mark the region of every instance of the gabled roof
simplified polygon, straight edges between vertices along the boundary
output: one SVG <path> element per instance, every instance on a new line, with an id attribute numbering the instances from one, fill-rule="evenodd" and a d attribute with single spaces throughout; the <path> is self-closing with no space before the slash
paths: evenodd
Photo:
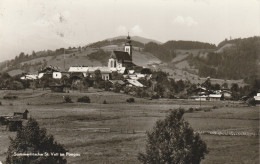
<path id="1" fill-rule="evenodd" d="M 79 66 L 77 67 L 71 67 L 69 68 L 69 72 L 87 72 L 88 71 L 88 67 L 83 67 L 85 66 L 81 67 L 83 66 Z"/>
<path id="2" fill-rule="evenodd" d="M 49 67 L 46 67 L 40 70 L 39 73 L 47 73 L 60 72 L 60 70 L 59 72 L 57 68 L 52 66 L 47 66 Z"/>
<path id="3" fill-rule="evenodd" d="M 221 98 L 222 95 L 220 94 L 210 94 L 209 97 L 212 98 Z"/>
<path id="4" fill-rule="evenodd" d="M 112 84 L 119 83 L 117 84 L 124 85 L 125 83 L 125 82 L 121 80 L 109 80 Z"/>
<path id="5" fill-rule="evenodd" d="M 144 87 L 144 85 L 139 82 L 139 81 L 131 79 L 127 79 L 128 82 L 134 86 L 139 87 Z"/>
<path id="6" fill-rule="evenodd" d="M 29 75 L 25 75 L 20 78 L 20 79 L 25 80 L 26 79 L 33 80 L 38 79 L 38 75 L 31 75 L 27 74 Z"/>
<path id="7" fill-rule="evenodd" d="M 111 54 L 111 58 L 115 58 L 119 60 L 130 60 L 131 62 L 131 58 L 129 54 L 127 53 L 129 52 L 119 51 L 113 51 Z"/>
<path id="8" fill-rule="evenodd" d="M 109 67 L 90 67 L 81 66 L 77 67 L 71 67 L 69 68 L 69 72 L 74 73 L 74 72 L 87 73 L 93 73 L 97 70 L 100 70 L 102 74 L 103 73 L 110 73 L 112 72 Z"/>

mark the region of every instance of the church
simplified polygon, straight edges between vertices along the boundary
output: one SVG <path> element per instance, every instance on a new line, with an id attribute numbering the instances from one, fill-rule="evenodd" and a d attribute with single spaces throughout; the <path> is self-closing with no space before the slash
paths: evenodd
<path id="1" fill-rule="evenodd" d="M 133 76 L 134 72 L 138 69 L 141 70 L 142 68 L 143 67 L 136 66 L 133 62 L 133 55 L 132 57 L 133 52 L 133 48 L 131 42 L 131 38 L 128 33 L 126 44 L 125 42 L 124 49 L 124 51 L 112 51 L 111 54 L 110 58 L 108 60 L 108 66 L 106 67 L 100 67 L 102 66 L 96 67 L 80 66 L 74 67 L 70 67 L 69 70 L 70 73 L 83 73 L 84 77 L 88 76 L 88 75 L 92 76 L 96 70 L 100 70 L 102 75 L 102 79 L 107 80 L 111 79 L 110 78 L 110 74 L 113 72 L 117 72 L 121 74 Z"/>
<path id="2" fill-rule="evenodd" d="M 132 54 L 133 49 L 131 43 L 131 39 L 129 35 L 127 37 L 127 42 L 126 42 L 124 47 L 124 51 L 112 51 L 110 58 L 108 61 L 108 69 L 109 67 L 112 72 L 115 71 L 117 71 L 119 73 L 124 73 L 126 69 L 127 70 L 132 69 L 135 65 L 132 61 Z"/>

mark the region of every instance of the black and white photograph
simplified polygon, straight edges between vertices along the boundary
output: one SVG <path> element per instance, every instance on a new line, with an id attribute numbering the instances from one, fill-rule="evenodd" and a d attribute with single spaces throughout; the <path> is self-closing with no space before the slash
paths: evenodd
<path id="1" fill-rule="evenodd" d="M 0 0 L 0 164 L 204 164 L 260 164 L 260 10 L 260 0 Z"/>

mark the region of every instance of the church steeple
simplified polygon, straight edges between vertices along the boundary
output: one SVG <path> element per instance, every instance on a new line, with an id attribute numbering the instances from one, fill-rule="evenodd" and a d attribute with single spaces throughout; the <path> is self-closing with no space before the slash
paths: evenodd
<path id="1" fill-rule="evenodd" d="M 129 31 L 128 34 L 127 39 L 124 49 L 126 53 L 127 51 L 130 56 L 130 57 L 132 61 L 132 51 L 131 38 L 129 35 Z"/>

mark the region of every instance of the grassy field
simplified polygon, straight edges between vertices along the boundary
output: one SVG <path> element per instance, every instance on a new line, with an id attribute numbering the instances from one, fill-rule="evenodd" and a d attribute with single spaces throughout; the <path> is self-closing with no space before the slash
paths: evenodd
<path id="1" fill-rule="evenodd" d="M 199 102 L 186 100 L 168 100 L 166 99 L 154 100 L 135 98 L 135 103 L 126 103 L 126 99 L 131 97 L 128 95 L 117 93 L 107 92 L 90 88 L 87 92 L 72 91 L 69 93 L 52 93 L 48 90 L 0 91 L 0 100 L 2 104 L 0 107 L 0 115 L 11 115 L 15 112 L 22 112 L 26 109 L 30 111 L 29 115 L 34 118 L 39 122 L 41 127 L 45 127 L 49 134 L 53 134 L 56 140 L 64 145 L 71 153 L 79 153 L 81 157 L 66 157 L 69 163 L 139 163 L 137 156 L 138 152 L 144 152 L 146 136 L 145 132 L 153 127 L 156 120 L 163 119 L 170 109 L 176 109 L 180 107 L 188 110 L 190 107 L 199 108 Z M 259 136 L 254 135 L 259 133 L 259 107 L 247 107 L 237 102 L 202 102 L 201 111 L 195 111 L 191 113 L 185 113 L 184 117 L 191 125 L 195 131 L 202 132 L 201 137 L 206 141 L 210 152 L 201 163 L 246 163 L 250 164 L 259 163 Z M 5 127 L 0 127 L 0 161 L 4 161 L 9 143 L 8 137 L 15 137 L 15 132 L 6 132 Z M 76 98 L 88 95 L 91 100 L 91 104 L 78 103 Z M 73 103 L 63 103 L 63 96 L 71 95 Z M 14 100 L 6 100 L 2 97 L 6 95 L 16 95 L 18 98 Z M 102 104 L 105 99 L 108 104 Z M 229 135 L 220 135 L 224 133 Z M 234 133 L 239 135 L 230 135 Z M 211 132 L 215 134 L 210 135 Z"/>

